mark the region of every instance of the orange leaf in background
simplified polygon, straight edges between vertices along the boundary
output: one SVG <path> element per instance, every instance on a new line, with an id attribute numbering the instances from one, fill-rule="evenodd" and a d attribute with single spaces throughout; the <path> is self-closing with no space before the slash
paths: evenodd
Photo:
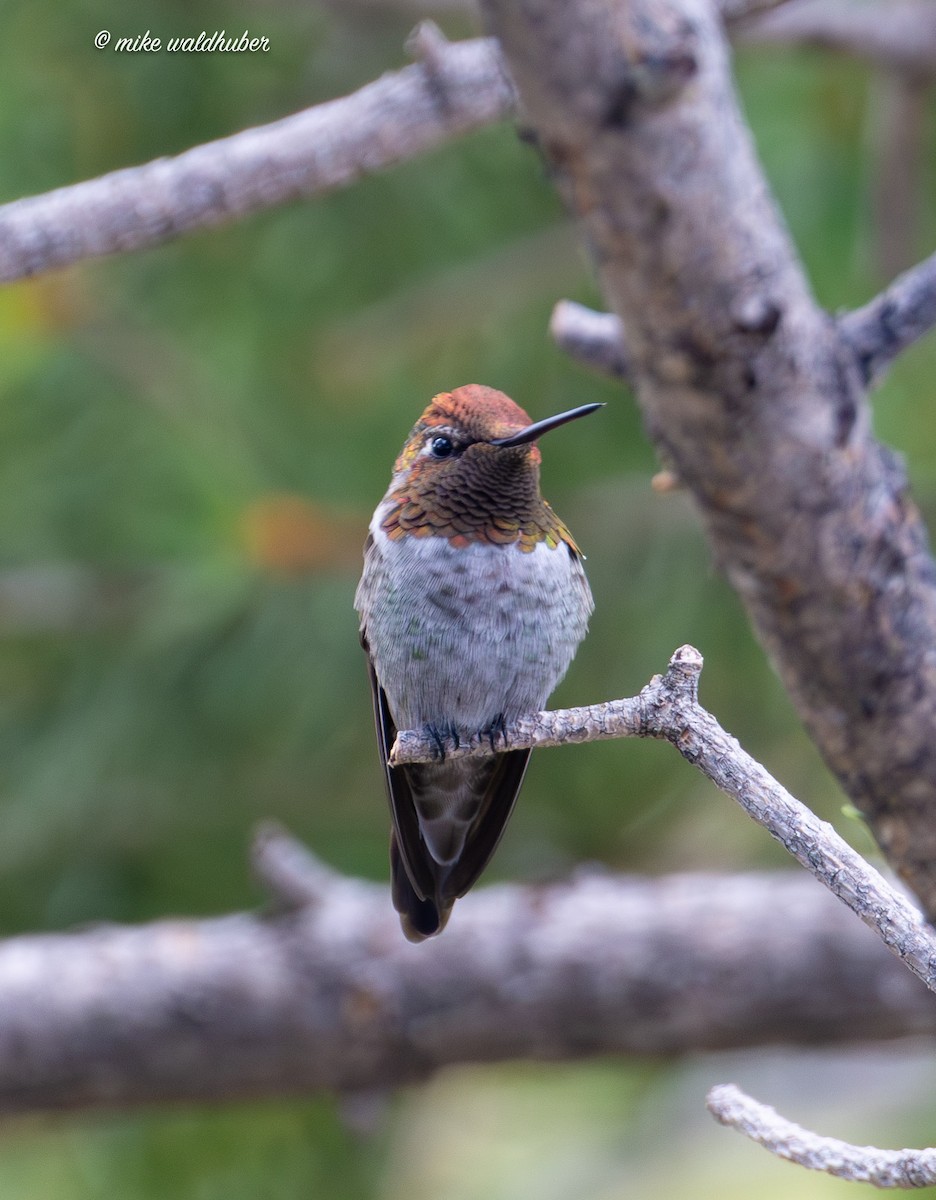
<path id="1" fill-rule="evenodd" d="M 332 569 L 344 570 L 359 566 L 366 529 L 366 519 L 328 509 L 301 495 L 289 493 L 268 493 L 247 506 L 243 518 L 243 531 L 248 557 L 253 565 L 278 575 L 296 576 Z"/>

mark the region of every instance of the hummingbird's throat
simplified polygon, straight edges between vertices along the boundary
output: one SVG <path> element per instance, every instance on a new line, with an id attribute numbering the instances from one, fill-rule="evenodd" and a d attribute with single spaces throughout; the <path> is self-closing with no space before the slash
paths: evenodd
<path id="1" fill-rule="evenodd" d="M 475 542 L 497 545 L 514 545 L 528 553 L 543 541 L 552 548 L 564 542 L 575 548 L 568 531 L 539 493 L 538 471 L 509 469 L 501 454 L 467 472 L 464 463 L 452 464 L 452 470 L 411 471 L 405 482 L 388 496 L 391 505 L 380 526 L 391 541 L 409 536 L 446 538 L 453 546 L 463 547 Z"/>

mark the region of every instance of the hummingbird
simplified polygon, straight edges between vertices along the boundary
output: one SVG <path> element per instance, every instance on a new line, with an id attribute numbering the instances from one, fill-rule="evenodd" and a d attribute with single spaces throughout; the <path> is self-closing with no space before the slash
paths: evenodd
<path id="1" fill-rule="evenodd" d="M 530 749 L 505 750 L 485 759 L 445 760 L 446 740 L 482 732 L 494 747 L 497 734 L 521 714 L 541 710 L 571 663 L 594 607 L 579 550 L 570 533 L 541 495 L 539 436 L 603 406 L 590 404 L 535 422 L 507 394 L 472 383 L 435 396 L 418 419 L 396 461 L 389 488 L 372 517 L 364 550 L 364 568 L 354 601 L 370 672 L 378 742 L 384 766 L 392 821 L 390 848 L 392 898 L 406 937 L 415 943 L 442 932 L 455 902 L 475 883 L 493 854 L 511 814 L 528 764 Z M 399 729 L 424 729 L 438 748 L 438 758 L 431 763 L 389 765 L 389 753 Z"/>

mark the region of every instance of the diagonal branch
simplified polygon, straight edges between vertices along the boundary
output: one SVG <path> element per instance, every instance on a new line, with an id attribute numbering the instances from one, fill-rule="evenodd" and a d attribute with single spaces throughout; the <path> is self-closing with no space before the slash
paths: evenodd
<path id="1" fill-rule="evenodd" d="M 870 383 L 878 379 L 889 364 L 903 351 L 936 326 L 936 253 L 894 279 L 888 288 L 861 308 L 839 316 L 838 323 L 843 336 L 855 355 L 864 380 Z"/>
<path id="2" fill-rule="evenodd" d="M 707 1098 L 707 1106 L 718 1121 L 741 1132 L 776 1155 L 806 1168 L 821 1171 L 850 1182 L 864 1182 L 880 1188 L 920 1188 L 936 1184 L 936 1149 L 889 1150 L 868 1146 L 857 1146 L 832 1138 L 820 1136 L 785 1119 L 772 1108 L 749 1097 L 734 1085 L 720 1085 L 711 1089 Z"/>
<path id="3" fill-rule="evenodd" d="M 499 120 L 514 110 L 515 95 L 494 43 L 489 38 L 450 44 L 423 31 L 413 45 L 424 61 L 378 80 L 349 95 L 269 124 L 194 148 L 176 157 L 161 159 L 0 207 L 0 281 L 10 281 L 92 257 L 150 247 L 195 230 L 206 228 L 332 189 L 435 148 L 457 136 Z"/>
<path id="4" fill-rule="evenodd" d="M 703 659 L 696 649 L 685 645 L 672 656 L 666 675 L 654 677 L 636 697 L 591 706 L 529 714 L 503 729 L 496 747 L 490 734 L 474 734 L 445 749 L 446 757 L 485 757 L 497 751 L 546 747 L 623 737 L 664 738 L 770 833 L 836 897 L 844 902 L 929 989 L 936 992 L 936 934 L 916 909 L 833 830 L 787 792 L 698 704 L 698 685 Z M 795 1125 L 728 1084 L 711 1090 L 707 1105 L 719 1121 L 738 1129 L 782 1158 L 847 1179 L 867 1181 L 882 1187 L 918 1187 L 936 1183 L 936 1151 L 891 1151 L 855 1146 L 814 1134 Z M 428 761 L 438 757 L 437 742 L 419 731 L 402 731 L 391 751 L 391 762 Z"/>
<path id="5" fill-rule="evenodd" d="M 854 912 L 931 990 L 936 991 L 936 933 L 906 897 L 891 885 L 835 832 L 788 792 L 736 742 L 698 702 L 698 684 L 703 658 L 692 646 L 683 646 L 672 656 L 666 675 L 654 677 L 638 696 L 587 707 L 542 712 L 523 717 L 503 730 L 497 750 L 539 748 L 624 737 L 647 737 L 667 740 L 787 849 L 793 857 Z M 402 731 L 391 750 L 390 762 L 429 761 L 439 756 L 432 739 L 419 731 Z M 489 734 L 476 734 L 445 750 L 447 757 L 486 757 L 496 749 Z"/>

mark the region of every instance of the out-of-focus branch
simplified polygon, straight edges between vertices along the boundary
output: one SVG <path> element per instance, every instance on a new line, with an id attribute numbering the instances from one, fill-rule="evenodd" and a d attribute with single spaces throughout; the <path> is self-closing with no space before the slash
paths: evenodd
<path id="1" fill-rule="evenodd" d="M 925 173 L 929 158 L 929 129 L 933 78 L 901 70 L 878 71 L 869 82 L 870 98 L 868 115 L 871 224 L 870 259 L 878 279 L 887 279 L 908 268 L 918 256 L 924 211 L 927 207 Z"/>
<path id="2" fill-rule="evenodd" d="M 423 30 L 412 43 L 423 61 L 373 82 L 353 94 L 266 125 L 191 149 L 173 158 L 161 159 L 0 207 L 0 281 L 9 281 L 88 258 L 152 246 L 181 235 L 345 185 L 360 177 L 417 156 L 456 137 L 500 119 L 512 111 L 516 99 L 495 44 L 489 38 L 452 44 Z"/>
<path id="3" fill-rule="evenodd" d="M 842 336 L 855 358 L 855 365 L 866 384 L 878 381 L 891 363 L 905 350 L 936 328 L 936 258 L 936 253 L 900 275 L 882 292 L 861 308 L 840 314 L 837 319 Z M 550 324 L 551 335 L 558 346 L 582 364 L 615 378 L 630 378 L 631 369 L 623 323 L 615 314 L 595 311 L 572 301 L 561 301 L 555 306 Z M 757 320 L 753 310 L 745 319 Z"/>
<path id="4" fill-rule="evenodd" d="M 832 1138 L 820 1136 L 785 1119 L 772 1108 L 749 1097 L 734 1085 L 720 1085 L 710 1090 L 707 1099 L 708 1108 L 718 1121 L 741 1132 L 779 1157 L 810 1169 L 821 1171 L 850 1182 L 865 1182 L 877 1187 L 910 1189 L 930 1186 L 936 1183 L 936 1149 L 889 1150 L 868 1146 L 857 1146 Z"/>
<path id="5" fill-rule="evenodd" d="M 839 50 L 866 59 L 874 64 L 913 74 L 932 77 L 936 72 L 936 11 L 927 0 L 892 0 L 886 3 L 856 3 L 852 0 L 793 0 L 774 11 L 742 23 L 733 29 L 733 37 L 744 42 L 810 45 L 820 48 Z"/>
<path id="6" fill-rule="evenodd" d="M 544 0 L 484 0 L 531 126 L 549 159 L 552 178 L 582 226 L 610 305 L 626 330 L 628 366 L 648 429 L 664 460 L 694 497 L 719 565 L 737 591 L 811 734 L 894 865 L 936 916 L 936 671 L 927 648 L 936 645 L 936 573 L 923 523 L 910 499 L 900 459 L 874 439 L 858 360 L 848 340 L 816 303 L 763 177 L 733 89 L 723 26 L 710 0 L 591 0 L 586 21 L 577 7 Z"/>
<path id="7" fill-rule="evenodd" d="M 928 0 L 879 0 L 869 3 L 856 3 L 852 0 L 798 0 L 767 16 L 742 22 L 732 32 L 740 42 L 798 44 L 842 51 L 864 59 L 879 69 L 870 83 L 869 123 L 870 184 L 873 215 L 873 264 L 881 279 L 907 267 L 916 257 L 924 201 L 922 177 L 927 156 L 927 130 L 932 86 L 936 75 L 936 10 Z"/>
<path id="8" fill-rule="evenodd" d="M 345 185 L 364 175 L 423 154 L 455 137 L 511 115 L 517 96 L 493 38 L 450 44 L 426 22 L 411 40 L 411 49 L 422 62 L 382 78 L 351 95 L 262 126 L 166 158 L 0 206 L 0 281 L 8 282 L 93 257 L 151 247 L 180 236 Z M 719 8 L 727 23 L 783 40 L 782 26 L 763 25 L 784 18 L 767 10 L 790 7 L 793 17 L 809 5 L 786 4 L 783 0 L 721 0 Z M 897 34 L 905 26 L 900 14 L 897 23 L 877 17 L 867 27 L 884 28 L 882 53 L 905 63 L 934 65 L 936 51 L 929 48 L 931 20 L 916 41 Z M 816 17 L 812 24 L 839 29 L 840 18 Z M 863 43 L 842 34 L 841 47 L 860 50 Z M 791 27 L 810 26 L 803 15 Z M 926 9 L 907 0 L 909 29 L 909 10 Z M 823 12 L 829 0 L 816 0 Z"/>
<path id="9" fill-rule="evenodd" d="M 0 639 L 49 633 L 78 632 L 98 629 L 129 618 L 139 609 L 147 588 L 156 576 L 155 571 L 102 572 L 84 564 L 64 562 L 50 562 L 3 568 L 0 572 Z"/>
<path id="10" fill-rule="evenodd" d="M 717 0 L 717 6 L 723 19 L 730 26 L 737 22 L 743 23 L 746 19 L 755 18 L 759 15 L 769 12 L 792 0 Z"/>
<path id="11" fill-rule="evenodd" d="M 583 365 L 615 378 L 630 379 L 630 368 L 627 356 L 625 335 L 621 319 L 615 314 L 595 311 L 574 301 L 562 300 L 555 305 L 548 330 L 557 346 Z"/>
<path id="12" fill-rule="evenodd" d="M 840 330 L 847 344 L 855 355 L 863 378 L 869 382 L 878 379 L 889 364 L 905 349 L 936 326 L 936 253 L 896 278 L 889 287 L 861 308 L 841 315 L 838 319 Z"/>
<path id="13" fill-rule="evenodd" d="M 280 903 L 269 915 L 238 914 L 207 920 L 166 920 L 135 928 L 107 926 L 66 934 L 22 937 L 0 942 L 0 1112 L 272 1096 L 323 1089 L 346 1095 L 398 1087 L 453 1064 L 522 1059 L 554 1061 L 603 1054 L 674 1055 L 702 1049 L 772 1044 L 823 1044 L 936 1033 L 936 1001 L 844 908 L 806 877 L 787 873 L 731 877 L 688 875 L 649 880 L 583 872 L 561 885 L 482 887 L 461 902 L 444 937 L 416 947 L 403 940 L 385 887 L 343 877 L 314 860 L 281 833 L 267 830 L 257 845 L 257 872 Z"/>

